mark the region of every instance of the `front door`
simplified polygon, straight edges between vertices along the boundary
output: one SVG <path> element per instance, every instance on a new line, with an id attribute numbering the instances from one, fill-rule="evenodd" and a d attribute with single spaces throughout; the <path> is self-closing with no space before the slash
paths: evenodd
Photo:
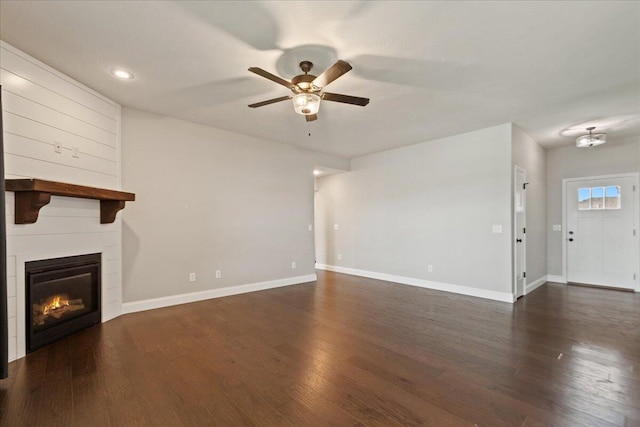
<path id="1" fill-rule="evenodd" d="M 578 180 L 567 180 L 565 192 L 566 214 L 566 226 L 565 231 L 567 262 L 567 282 L 632 289 L 636 286 L 638 259 L 638 239 L 636 227 L 637 192 L 635 186 L 638 177 L 625 176 Z"/>

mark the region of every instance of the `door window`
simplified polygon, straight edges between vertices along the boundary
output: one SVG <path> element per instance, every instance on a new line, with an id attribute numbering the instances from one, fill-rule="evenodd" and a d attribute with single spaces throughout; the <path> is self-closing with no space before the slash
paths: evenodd
<path id="1" fill-rule="evenodd" d="M 578 189 L 578 210 L 600 210 L 621 209 L 621 193 L 620 186 L 608 186 L 606 187 L 587 187 Z"/>

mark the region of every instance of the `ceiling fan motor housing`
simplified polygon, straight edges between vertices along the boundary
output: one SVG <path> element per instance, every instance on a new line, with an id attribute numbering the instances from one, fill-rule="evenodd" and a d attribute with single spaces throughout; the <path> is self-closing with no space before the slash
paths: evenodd
<path id="1" fill-rule="evenodd" d="M 304 91 L 312 90 L 312 83 L 316 78 L 316 76 L 308 74 L 304 74 L 293 77 L 291 81 L 297 87 Z M 313 90 L 319 90 L 318 88 Z"/>

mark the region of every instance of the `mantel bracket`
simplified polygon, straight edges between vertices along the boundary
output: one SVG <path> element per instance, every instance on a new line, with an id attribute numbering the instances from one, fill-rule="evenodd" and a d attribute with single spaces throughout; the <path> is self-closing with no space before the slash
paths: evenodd
<path id="1" fill-rule="evenodd" d="M 15 224 L 29 224 L 34 223 L 38 220 L 39 210 L 45 205 L 49 204 L 51 197 L 50 193 L 35 191 L 25 191 L 21 192 L 16 192 L 15 197 Z"/>
<path id="2" fill-rule="evenodd" d="M 115 220 L 117 212 L 125 208 L 125 201 L 121 200 L 100 200 L 100 220 L 101 224 L 113 223 Z"/>

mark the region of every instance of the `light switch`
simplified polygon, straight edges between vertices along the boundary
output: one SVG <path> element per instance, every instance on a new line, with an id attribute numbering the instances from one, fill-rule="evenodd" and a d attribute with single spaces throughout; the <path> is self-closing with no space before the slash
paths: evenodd
<path id="1" fill-rule="evenodd" d="M 339 225 L 338 224 L 334 224 L 334 230 L 339 230 Z"/>
<path id="2" fill-rule="evenodd" d="M 502 233 L 502 225 L 493 225 L 492 228 L 492 232 L 495 233 Z"/>
<path id="3" fill-rule="evenodd" d="M 562 231 L 562 225 L 556 224 L 555 223 L 552 227 L 552 230 L 555 231 Z"/>

